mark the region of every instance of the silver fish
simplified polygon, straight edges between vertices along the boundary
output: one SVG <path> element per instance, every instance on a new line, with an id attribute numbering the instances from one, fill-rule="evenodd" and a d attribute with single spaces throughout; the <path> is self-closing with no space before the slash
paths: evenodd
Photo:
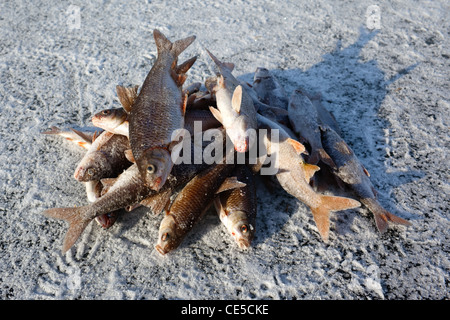
<path id="1" fill-rule="evenodd" d="M 259 115 L 258 122 L 260 128 L 267 128 L 271 130 L 279 130 L 279 140 L 270 140 L 268 135 L 264 138 L 268 154 L 276 153 L 278 156 L 278 173 L 275 175 L 277 180 L 284 190 L 308 206 L 312 213 L 319 232 L 323 240 L 327 243 L 329 236 L 329 218 L 330 212 L 344 210 L 359 207 L 360 203 L 353 199 L 342 197 L 323 195 L 315 192 L 309 183 L 312 177 L 319 167 L 306 163 L 300 155 L 305 148 L 299 142 L 292 139 L 289 136 L 282 128 L 272 121 Z"/>
<path id="2" fill-rule="evenodd" d="M 137 97 L 132 106 L 128 116 L 129 126 L 129 136 L 132 152 L 144 181 L 154 190 L 159 190 L 164 184 L 173 166 L 171 155 L 171 148 L 173 140 L 179 140 L 172 135 L 176 130 L 184 127 L 184 116 L 186 108 L 187 96 L 181 89 L 182 85 L 186 79 L 186 73 L 195 61 L 195 57 L 178 66 L 176 65 L 178 56 L 195 40 L 195 35 L 172 43 L 159 31 L 155 29 L 153 33 L 157 48 L 158 56 L 146 78 Z"/>
<path id="3" fill-rule="evenodd" d="M 220 62 L 212 53 L 207 50 L 208 53 L 220 70 L 220 75 L 215 80 L 208 83 L 208 90 L 215 95 L 217 108 L 210 107 L 211 111 L 216 118 L 224 127 L 237 152 L 245 152 L 249 149 L 249 145 L 252 141 L 251 137 L 252 131 L 255 132 L 257 127 L 256 116 L 256 111 L 252 99 L 236 78 L 231 74 L 235 66 L 231 63 Z"/>
<path id="4" fill-rule="evenodd" d="M 370 180 L 368 172 L 360 162 L 352 150 L 348 145 L 334 130 L 329 127 L 321 127 L 322 141 L 324 147 L 332 158 L 337 167 L 332 172 L 352 189 L 356 194 L 361 203 L 367 207 L 371 211 L 375 218 L 376 226 L 381 233 L 385 232 L 388 227 L 388 222 L 401 225 L 409 226 L 411 223 L 385 210 L 378 201 L 376 196 L 376 192 Z"/>
<path id="5" fill-rule="evenodd" d="M 273 107 L 281 108 L 287 110 L 289 101 L 288 97 L 285 90 L 279 82 L 267 68 L 258 67 L 255 72 L 254 76 L 253 87 L 254 90 L 257 94 L 261 102 Z"/>

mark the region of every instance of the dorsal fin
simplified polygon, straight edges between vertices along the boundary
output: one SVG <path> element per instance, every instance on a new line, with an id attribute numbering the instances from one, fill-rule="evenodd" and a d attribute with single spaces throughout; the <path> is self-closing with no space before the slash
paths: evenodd
<path id="1" fill-rule="evenodd" d="M 117 85 L 116 87 L 116 91 L 119 99 L 125 111 L 128 113 L 130 112 L 135 100 L 137 97 L 137 92 L 139 87 L 137 84 L 136 86 L 127 88 L 122 86 Z"/>
<path id="2" fill-rule="evenodd" d="M 304 169 L 306 180 L 309 184 L 309 182 L 314 175 L 319 169 L 320 171 L 320 167 L 318 167 L 318 166 L 306 163 L 304 163 L 302 164 Z"/>
<path id="3" fill-rule="evenodd" d="M 136 162 L 131 149 L 128 149 L 124 151 L 125 156 L 127 160 L 133 163 L 137 163 Z"/>
<path id="4" fill-rule="evenodd" d="M 232 107 L 239 115 L 241 106 L 242 98 L 242 86 L 240 85 L 235 88 L 232 98 Z"/>
<path id="5" fill-rule="evenodd" d="M 188 77 L 184 74 L 178 74 L 174 71 L 176 70 L 171 70 L 171 76 L 174 81 L 178 87 L 181 87 L 184 83 L 187 78 Z"/>
<path id="6" fill-rule="evenodd" d="M 223 121 L 222 116 L 219 110 L 211 106 L 210 105 L 209 109 L 215 118 L 221 123 L 223 123 L 222 121 L 222 119 Z"/>

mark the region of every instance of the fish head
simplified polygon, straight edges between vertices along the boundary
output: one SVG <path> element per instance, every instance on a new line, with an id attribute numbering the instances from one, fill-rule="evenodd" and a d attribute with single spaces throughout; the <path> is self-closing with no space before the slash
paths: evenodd
<path id="1" fill-rule="evenodd" d="M 124 109 L 120 108 L 113 108 L 109 109 L 105 109 L 95 114 L 92 118 L 92 122 L 96 127 L 103 128 L 115 128 L 117 127 L 127 120 L 127 114 Z"/>
<path id="2" fill-rule="evenodd" d="M 163 148 L 153 148 L 145 151 L 143 155 L 138 159 L 136 159 L 136 163 L 139 169 L 141 175 L 143 179 L 147 186 L 156 191 L 159 191 L 166 181 L 169 174 L 170 174 L 173 164 L 170 153 L 167 149 Z"/>
<path id="3" fill-rule="evenodd" d="M 227 134 L 233 144 L 236 151 L 239 152 L 244 152 L 248 151 L 251 142 L 255 141 L 255 136 L 252 136 L 252 134 L 256 134 L 255 130 L 251 129 L 247 116 L 241 114 L 232 124 L 227 130 Z"/>
<path id="4" fill-rule="evenodd" d="M 250 246 L 253 239 L 255 233 L 255 229 L 253 225 L 248 221 L 247 217 L 247 213 L 241 211 L 237 211 L 232 214 L 236 217 L 235 218 L 231 226 L 231 233 L 235 239 L 236 242 L 241 249 L 248 249 Z"/>
<path id="5" fill-rule="evenodd" d="M 166 213 L 166 215 L 161 222 L 159 230 L 158 239 L 155 249 L 161 254 L 164 255 L 178 247 L 181 242 L 181 238 L 177 235 L 176 230 L 177 225 L 175 220 L 172 215 Z"/>
<path id="6" fill-rule="evenodd" d="M 86 182 L 95 180 L 99 180 L 108 176 L 114 170 L 107 158 L 102 152 L 98 151 L 86 155 L 83 159 L 78 165 L 74 173 L 74 178 L 78 181 L 82 182 Z"/>
<path id="7" fill-rule="evenodd" d="M 102 228 L 107 229 L 111 227 L 114 224 L 118 217 L 118 211 L 114 211 L 109 213 L 100 215 L 96 217 L 96 221 Z"/>

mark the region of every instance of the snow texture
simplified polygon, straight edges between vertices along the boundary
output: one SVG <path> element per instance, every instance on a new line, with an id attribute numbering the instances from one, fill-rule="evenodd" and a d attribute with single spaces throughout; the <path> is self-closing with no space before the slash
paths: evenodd
<path id="1" fill-rule="evenodd" d="M 342 1 L 338 4 L 330 0 L 252 1 L 239 0 L 219 1 L 114 1 L 15 1 L 0 1 L 0 112 L 0 186 L 0 299 L 449 299 L 449 201 L 449 118 L 450 7 L 447 1 Z M 332 214 L 329 244 L 322 243 L 308 208 L 282 190 L 269 190 L 260 182 L 256 238 L 250 251 L 240 251 L 211 209 L 175 252 L 162 258 L 154 249 L 161 216 L 153 217 L 145 207 L 122 215 L 111 229 L 105 231 L 92 222 L 74 246 L 65 255 L 59 251 L 68 225 L 63 221 L 48 219 L 41 214 L 46 208 L 87 205 L 85 186 L 73 179 L 73 171 L 85 151 L 65 139 L 39 134 L 53 125 L 60 127 L 91 127 L 90 116 L 103 109 L 120 106 L 115 90 L 117 84 L 128 86 L 142 83 L 155 60 L 156 50 L 152 34 L 156 27 L 172 40 L 196 34 L 197 40 L 180 56 L 180 62 L 196 54 L 200 56 L 188 74 L 187 84 L 204 80 L 213 73 L 212 63 L 204 49 L 208 49 L 220 59 L 236 64 L 233 74 L 250 83 L 257 67 L 269 68 L 290 94 L 299 85 L 323 95 L 325 107 L 332 111 L 341 125 L 345 139 L 369 171 L 380 201 L 391 212 L 412 222 L 412 227 L 392 227 L 381 236 L 376 229 L 373 217 L 364 207 Z"/>

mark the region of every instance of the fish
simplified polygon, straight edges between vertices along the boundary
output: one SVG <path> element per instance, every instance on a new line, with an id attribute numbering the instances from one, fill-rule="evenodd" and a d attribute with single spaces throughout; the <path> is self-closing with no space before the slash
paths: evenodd
<path id="1" fill-rule="evenodd" d="M 376 226 L 380 233 L 384 233 L 387 229 L 390 223 L 399 225 L 410 226 L 410 222 L 391 213 L 384 208 L 377 199 L 377 192 L 370 180 L 370 175 L 366 168 L 361 163 L 353 151 L 343 139 L 331 127 L 321 126 L 321 133 L 323 145 L 332 158 L 337 167 L 331 171 L 354 191 L 360 202 L 374 215 Z"/>
<path id="2" fill-rule="evenodd" d="M 319 92 L 314 95 L 308 94 L 307 95 L 312 103 L 316 108 L 318 115 L 319 121 L 321 125 L 327 126 L 331 128 L 337 133 L 341 136 L 342 133 L 341 129 L 334 115 L 323 106 L 322 101 L 322 96 Z"/>
<path id="3" fill-rule="evenodd" d="M 78 181 L 83 181 L 83 182 L 103 179 L 101 178 L 115 177 L 131 165 L 125 154 L 126 150 L 130 149 L 129 140 L 124 136 L 120 135 L 116 135 L 107 131 L 103 131 L 98 137 L 96 137 L 89 149 L 77 166 L 74 173 L 74 178 Z"/>
<path id="4" fill-rule="evenodd" d="M 186 109 L 187 96 L 182 90 L 182 86 L 187 77 L 186 73 L 195 62 L 196 56 L 177 66 L 177 58 L 195 39 L 194 35 L 171 43 L 159 30 L 155 29 L 153 33 L 158 55 L 142 86 L 139 94 L 134 102 L 128 115 L 129 127 L 129 137 L 132 153 L 144 181 L 154 190 L 159 190 L 164 184 L 173 166 L 171 155 L 172 142 L 178 142 L 179 137 L 174 134 L 179 129 L 184 128 L 184 117 Z"/>
<path id="5" fill-rule="evenodd" d="M 215 197 L 214 205 L 221 221 L 225 226 L 228 231 L 234 238 L 239 248 L 247 250 L 250 246 L 255 234 L 256 228 L 255 226 L 257 210 L 256 188 L 253 173 L 247 165 L 237 164 L 233 175 L 241 182 L 246 184 L 240 188 L 236 188 L 222 192 Z"/>
<path id="6" fill-rule="evenodd" d="M 289 99 L 287 94 L 284 88 L 268 69 L 262 67 L 258 67 L 255 72 L 252 86 L 258 97 L 260 101 L 269 106 L 274 107 L 281 108 L 287 110 L 288 108 Z"/>
<path id="7" fill-rule="evenodd" d="M 97 217 L 103 215 L 112 213 L 118 210 L 134 206 L 141 203 L 145 205 L 148 198 L 158 194 L 158 192 L 150 188 L 143 179 L 136 164 L 134 163 L 122 173 L 108 186 L 108 190 L 99 198 L 93 202 L 79 207 L 51 208 L 44 211 L 43 215 L 50 218 L 65 220 L 69 223 L 69 227 L 64 239 L 62 249 L 63 253 L 70 249 L 80 236 L 90 222 Z M 165 191 L 169 189 L 173 190 L 185 184 L 201 171 L 208 167 L 203 163 L 198 165 L 186 164 L 175 165 L 172 171 L 169 175 L 166 183 L 159 192 Z"/>
<path id="8" fill-rule="evenodd" d="M 93 125 L 111 133 L 122 135 L 128 138 L 129 132 L 129 128 L 128 115 L 124 108 L 110 108 L 109 109 L 105 109 L 95 114 L 91 119 Z"/>
<path id="9" fill-rule="evenodd" d="M 333 161 L 323 148 L 320 135 L 318 111 L 304 92 L 302 88 L 297 88 L 291 95 L 288 106 L 288 115 L 292 129 L 297 135 L 301 143 L 307 143 L 310 147 L 309 155 L 307 159 L 307 162 L 314 165 L 318 164 L 319 160 L 334 168 Z"/>
<path id="10" fill-rule="evenodd" d="M 84 149 L 89 149 L 92 143 L 93 138 L 98 134 L 96 130 L 82 130 L 84 131 L 78 130 L 74 130 L 74 128 L 64 129 L 54 126 L 51 127 L 51 128 L 45 131 L 41 132 L 42 134 L 51 135 L 58 135 L 65 138 L 67 140 L 72 142 L 80 147 Z"/>
<path id="11" fill-rule="evenodd" d="M 214 94 L 216 99 L 216 108 L 210 107 L 211 112 L 224 127 L 226 132 L 233 144 L 236 151 L 242 153 L 248 151 L 252 142 L 251 135 L 257 130 L 256 111 L 252 99 L 236 78 L 231 74 L 234 68 L 234 64 L 219 61 L 210 51 L 206 50 L 219 69 L 220 75 L 211 79 L 207 84 L 208 90 Z"/>
<path id="12" fill-rule="evenodd" d="M 226 164 L 225 162 L 212 165 L 197 175 L 185 185 L 177 195 L 161 222 L 158 234 L 158 239 L 155 248 L 161 255 L 165 255 L 178 247 L 181 243 L 187 234 L 199 220 L 212 203 L 217 192 L 230 188 L 242 186 L 242 184 L 233 180 L 230 184 L 224 184 L 225 180 L 233 170 L 234 164 Z"/>
<path id="13" fill-rule="evenodd" d="M 309 207 L 311 211 L 320 235 L 324 242 L 328 242 L 330 222 L 329 220 L 330 212 L 351 209 L 360 207 L 360 202 L 354 199 L 343 197 L 325 195 L 318 193 L 310 186 L 309 182 L 319 168 L 318 166 L 306 163 L 300 154 L 306 149 L 301 143 L 291 138 L 284 130 L 271 120 L 259 115 L 258 118 L 259 127 L 278 131 L 278 140 L 275 139 L 271 140 L 268 135 L 264 137 L 267 153 L 272 155 L 275 153 L 278 157 L 278 170 L 275 176 L 277 181 L 285 191 Z"/>

